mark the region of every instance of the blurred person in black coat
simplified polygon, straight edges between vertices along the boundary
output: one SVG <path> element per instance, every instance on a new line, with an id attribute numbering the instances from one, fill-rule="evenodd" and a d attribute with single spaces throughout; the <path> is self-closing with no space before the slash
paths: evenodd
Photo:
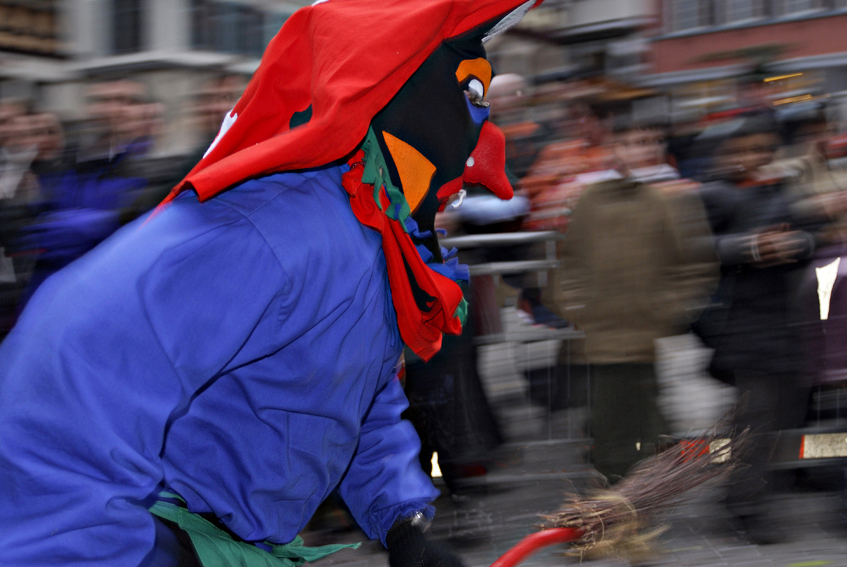
<path id="1" fill-rule="evenodd" d="M 789 487 L 790 476 L 770 470 L 768 463 L 777 431 L 801 425 L 808 397 L 799 381 L 801 356 L 792 307 L 798 273 L 815 248 L 815 224 L 809 219 L 801 218 L 793 206 L 795 199 L 783 179 L 772 177 L 767 170 L 780 143 L 772 117 L 766 113 L 747 116 L 718 148 L 718 179 L 704 186 L 701 193 L 714 236 L 714 242 L 721 264 L 721 280 L 713 301 L 695 326 L 708 346 L 715 350 L 710 369 L 713 375 L 737 387 L 741 402 L 735 426 L 752 429 L 756 440 L 742 458 L 744 465 L 730 486 L 727 501 L 728 508 L 738 516 L 751 540 L 758 543 L 771 543 L 783 537 L 769 512 L 771 496 Z"/>
<path id="2" fill-rule="evenodd" d="M 33 256 L 15 254 L 13 243 L 20 229 L 32 216 L 28 205 L 39 196 L 40 189 L 39 184 L 33 169 L 39 154 L 38 122 L 37 115 L 32 113 L 25 101 L 0 101 L 0 341 L 9 332 L 16 322 L 18 312 L 17 307 L 20 295 L 27 284 L 32 268 Z"/>

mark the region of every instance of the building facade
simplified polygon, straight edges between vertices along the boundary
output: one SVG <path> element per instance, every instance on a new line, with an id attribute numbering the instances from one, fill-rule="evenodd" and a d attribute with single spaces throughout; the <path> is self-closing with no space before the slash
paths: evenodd
<path id="1" fill-rule="evenodd" d="M 660 17 L 651 31 L 650 70 L 643 80 L 644 84 L 663 89 L 671 95 L 673 114 L 680 115 L 715 111 L 734 103 L 738 97 L 738 79 L 756 70 L 771 91 L 769 96 L 773 104 L 780 106 L 825 98 L 839 116 L 843 116 L 844 98 L 847 88 L 847 0 L 662 0 L 658 7 Z"/>

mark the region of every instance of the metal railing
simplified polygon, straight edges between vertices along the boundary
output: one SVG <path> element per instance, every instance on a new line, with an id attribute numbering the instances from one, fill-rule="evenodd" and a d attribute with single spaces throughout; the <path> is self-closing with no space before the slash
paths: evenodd
<path id="1" fill-rule="evenodd" d="M 499 315 L 503 331 L 476 336 L 474 342 L 479 355 L 480 375 L 489 400 L 503 427 L 507 441 L 518 444 L 525 450 L 550 451 L 550 443 L 584 443 L 585 439 L 573 416 L 563 416 L 559 428 L 554 422 L 553 393 L 558 388 L 569 388 L 570 375 L 569 370 L 571 341 L 584 338 L 584 333 L 573 328 L 557 329 L 527 324 L 519 319 L 515 305 L 500 309 Z M 560 266 L 556 256 L 557 242 L 564 238 L 560 232 L 547 231 L 470 235 L 442 239 L 441 244 L 449 249 L 453 247 L 470 254 L 475 250 L 536 244 L 544 244 L 540 251 L 544 258 L 515 261 L 470 263 L 471 276 L 493 276 L 495 285 L 502 285 L 501 276 L 536 272 L 542 285 L 546 283 L 545 275 Z M 546 407 L 530 394 L 531 378 L 533 391 L 547 391 Z"/>

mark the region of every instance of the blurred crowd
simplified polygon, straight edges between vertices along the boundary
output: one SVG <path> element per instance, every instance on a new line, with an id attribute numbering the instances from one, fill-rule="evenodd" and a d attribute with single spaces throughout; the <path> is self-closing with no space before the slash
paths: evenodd
<path id="1" fill-rule="evenodd" d="M 842 354 L 844 301 L 839 266 L 844 251 L 847 210 L 847 171 L 843 170 L 841 125 L 831 120 L 825 98 L 778 107 L 762 77 L 754 73 L 739 80 L 735 106 L 672 124 L 666 116 L 635 112 L 635 105 L 615 96 L 581 95 L 578 82 L 551 91 L 512 74 L 495 77 L 490 90 L 491 118 L 506 133 L 508 162 L 517 197 L 505 204 L 471 189 L 461 208 L 440 219 L 445 228 L 469 234 L 551 230 L 564 236 L 555 242 L 558 267 L 543 278 L 534 270 L 519 274 L 509 269 L 499 277 L 501 291 L 493 302 L 476 292 L 477 312 L 501 308 L 503 295 L 511 294 L 524 321 L 529 325 L 584 332 L 584 340 L 571 340 L 555 369 L 526 373 L 530 398 L 550 412 L 587 406 L 589 415 L 581 434 L 593 441 L 589 457 L 594 468 L 612 485 L 641 460 L 679 440 L 659 404 L 661 386 L 657 376 L 657 341 L 692 334 L 711 353 L 707 371 L 713 381 L 733 387 L 739 404 L 728 426 L 755 431 L 755 440 L 726 495 L 725 503 L 750 539 L 761 544 L 780 540 L 784 534 L 773 511 L 777 497 L 794 486 L 796 471 L 773 466 L 780 432 L 799 429 L 807 422 L 812 388 L 842 387 L 847 360 Z M 474 257 L 496 273 L 497 262 L 550 258 L 540 246 L 505 244 L 487 247 Z M 472 277 L 474 292 L 491 286 L 492 275 Z M 463 398 L 465 416 L 485 401 L 478 397 L 476 405 Z M 445 435 L 449 455 L 460 454 Z M 702 400 L 686 400 L 691 409 Z"/>
<path id="2" fill-rule="evenodd" d="M 150 99 L 143 84 L 129 79 L 118 79 L 89 84 L 85 91 L 85 120 L 63 121 L 56 114 L 41 111 L 29 100 L 0 100 L 0 280 L 0 339 L 9 332 L 31 295 L 50 275 L 86 253 L 119 228 L 155 207 L 200 158 L 218 130 L 222 116 L 233 106 L 245 84 L 243 77 L 227 75 L 211 79 L 193 97 L 193 111 L 199 140 L 196 151 L 186 156 L 169 156 L 164 158 L 155 151 L 166 109 Z"/>
<path id="3" fill-rule="evenodd" d="M 843 171 L 841 125 L 830 120 L 827 107 L 820 101 L 774 108 L 756 76 L 741 80 L 737 107 L 672 124 L 663 116 L 638 116 L 627 104 L 588 94 L 581 97 L 572 83 L 546 90 L 515 74 L 496 76 L 490 90 L 491 120 L 505 132 L 508 168 L 517 196 L 505 203 L 470 186 L 461 207 L 447 209 L 438 222 L 455 234 L 551 231 L 565 236 L 553 242 L 558 267 L 543 278 L 533 271 L 473 277 L 468 292 L 475 316 L 462 337 L 445 338 L 443 351 L 427 366 L 407 354 L 406 387 L 411 403 L 409 414 L 423 440 L 422 465 L 429 470 L 433 451 L 437 451 L 448 488 L 459 495 L 458 479 L 484 473 L 492 450 L 504 441 L 480 378 L 474 336 L 495 333 L 503 296 L 512 296 L 526 324 L 584 332 L 585 339 L 569 352 L 567 376 L 582 376 L 583 390 L 553 382 L 535 399 L 553 411 L 588 405 L 585 435 L 594 439 L 590 462 L 612 484 L 640 460 L 672 442 L 670 428 L 658 405 L 655 344 L 662 338 L 693 333 L 713 352 L 708 370 L 714 379 L 735 387 L 741 402 L 733 425 L 752 428 L 759 436 L 726 500 L 753 539 L 771 540 L 779 536 L 769 520 L 767 503 L 774 493 L 791 488 L 791 475 L 769 467 L 776 432 L 804 425 L 811 386 L 840 386 L 847 377 L 847 350 L 841 348 L 847 299 L 839 287 L 847 226 L 847 172 Z M 239 75 L 212 78 L 193 98 L 199 140 L 194 153 L 162 160 L 154 151 L 166 109 L 149 98 L 142 84 L 124 79 L 91 84 L 86 90 L 86 121 L 67 123 L 24 100 L 0 100 L 0 335 L 8 333 L 33 292 L 52 274 L 86 253 L 122 226 L 153 209 L 202 156 L 246 83 Z M 543 258 L 537 245 L 487 246 L 473 261 L 489 263 Z"/>

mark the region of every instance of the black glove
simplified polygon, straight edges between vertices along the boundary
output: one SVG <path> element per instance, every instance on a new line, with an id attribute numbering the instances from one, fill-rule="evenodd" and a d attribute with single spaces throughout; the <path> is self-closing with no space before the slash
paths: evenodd
<path id="1" fill-rule="evenodd" d="M 446 550 L 442 546 L 427 540 L 421 529 L 408 521 L 404 521 L 397 524 L 390 529 L 386 537 L 386 544 L 389 554 L 389 567 L 464 567 L 462 561 L 455 555 Z"/>

